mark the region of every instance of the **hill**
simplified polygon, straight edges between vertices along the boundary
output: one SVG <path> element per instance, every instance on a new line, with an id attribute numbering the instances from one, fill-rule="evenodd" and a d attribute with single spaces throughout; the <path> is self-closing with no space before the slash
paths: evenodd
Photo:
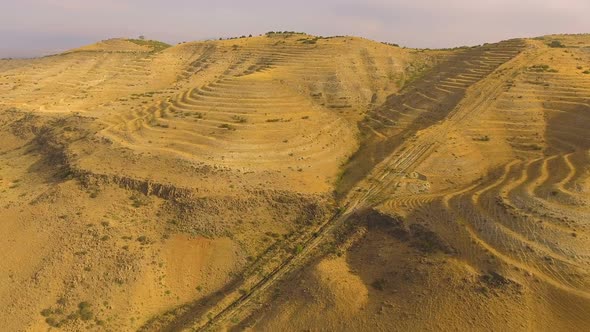
<path id="1" fill-rule="evenodd" d="M 0 242 L 3 280 L 0 284 L 0 302 L 6 310 L 0 318 L 8 329 L 121 330 L 243 329 L 264 330 L 290 329 L 385 330 L 444 329 L 578 330 L 590 324 L 588 233 L 588 119 L 590 39 L 587 35 L 558 35 L 446 50 L 409 50 L 355 37 L 319 37 L 294 33 L 272 33 L 265 36 L 167 45 L 156 41 L 113 39 L 41 59 L 0 61 L 0 213 L 5 241 Z"/>

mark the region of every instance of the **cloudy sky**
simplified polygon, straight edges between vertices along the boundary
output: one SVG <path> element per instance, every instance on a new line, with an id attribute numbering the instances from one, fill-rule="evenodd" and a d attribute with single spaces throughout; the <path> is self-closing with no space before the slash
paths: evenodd
<path id="1" fill-rule="evenodd" d="M 114 37 L 136 37 L 140 35 L 172 43 L 246 34 L 258 34 L 273 30 L 296 30 L 318 35 L 354 35 L 382 41 L 394 42 L 411 47 L 443 47 L 480 44 L 515 37 L 562 33 L 590 32 L 590 0 L 313 0 L 206 0 L 0 0 L 0 57 L 36 56 L 55 52 Z"/>

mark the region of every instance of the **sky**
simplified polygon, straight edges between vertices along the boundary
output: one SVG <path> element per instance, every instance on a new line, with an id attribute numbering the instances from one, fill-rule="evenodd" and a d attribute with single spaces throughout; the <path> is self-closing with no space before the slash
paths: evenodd
<path id="1" fill-rule="evenodd" d="M 355 0 L 284 0 L 166 0 L 0 0 L 0 57 L 27 57 L 51 54 L 114 37 L 136 37 L 143 35 L 147 38 L 173 43 L 252 34 L 256 35 L 277 30 L 299 31 L 321 36 L 348 35 L 395 43 L 409 47 L 434 48 L 473 45 L 516 37 L 530 37 L 558 33 L 579 33 L 590 32 L 590 0 Z"/>

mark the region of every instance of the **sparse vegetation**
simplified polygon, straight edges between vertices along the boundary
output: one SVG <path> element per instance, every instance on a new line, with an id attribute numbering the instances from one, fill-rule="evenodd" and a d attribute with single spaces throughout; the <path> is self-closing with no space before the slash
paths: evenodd
<path id="1" fill-rule="evenodd" d="M 240 123 L 245 123 L 247 122 L 247 118 L 243 117 L 244 116 L 233 115 L 232 118 L 235 122 Z"/>
<path id="2" fill-rule="evenodd" d="M 552 40 L 548 45 L 549 47 L 554 48 L 565 48 L 566 46 L 561 43 L 563 42 L 556 40 Z"/>
<path id="3" fill-rule="evenodd" d="M 478 136 L 471 138 L 475 141 L 486 142 L 490 141 L 490 137 L 488 135 L 484 135 L 482 136 Z"/>
<path id="4" fill-rule="evenodd" d="M 512 310 L 523 317 L 539 317 L 535 289 L 558 289 L 564 299 L 584 293 L 582 249 L 589 235 L 577 210 L 587 201 L 583 191 L 587 145 L 583 136 L 588 118 L 584 71 L 588 72 L 586 43 L 563 50 L 544 46 L 555 37 L 572 46 L 578 40 L 560 35 L 537 42 L 520 40 L 443 50 L 397 49 L 397 45 L 347 37 L 331 39 L 287 32 L 273 33 L 267 37 L 195 42 L 150 55 L 121 38 L 97 44 L 106 50 L 0 65 L 1 104 L 24 106 L 22 113 L 0 112 L 0 204 L 6 217 L 1 248 L 19 259 L 7 260 L 5 288 L 19 286 L 24 307 L 10 306 L 0 320 L 15 313 L 24 323 L 43 330 L 156 330 L 198 326 L 260 330 L 289 324 L 320 329 L 323 318 L 335 329 L 376 329 L 447 328 L 446 321 L 432 322 L 431 318 L 445 316 L 457 331 L 481 327 L 480 316 L 490 328 L 522 326 L 505 313 Z M 564 325 L 552 320 L 569 315 L 570 306 L 558 303 L 565 315 L 548 315 L 542 324 L 571 327 L 586 316 L 574 311 L 575 321 Z M 491 269 L 515 279 L 505 284 Z M 467 304 L 472 312 L 461 320 Z M 539 327 L 528 320 L 524 328 Z M 563 252 L 552 249 L 558 242 Z M 15 323 L 6 329 L 20 330 Z"/>
<path id="5" fill-rule="evenodd" d="M 94 316 L 94 314 L 91 309 L 91 304 L 88 302 L 80 302 L 78 306 L 78 314 L 81 320 L 86 321 L 91 320 Z"/>
<path id="6" fill-rule="evenodd" d="M 147 237 L 148 236 L 142 235 L 138 237 L 137 240 L 140 244 L 145 245 L 149 244 L 150 242 L 149 238 Z"/>
<path id="7" fill-rule="evenodd" d="M 157 53 L 161 51 L 170 47 L 172 46 L 166 43 L 154 40 L 145 40 L 145 36 L 144 39 L 128 39 L 128 41 L 141 46 L 146 46 L 152 48 L 152 53 Z"/>
<path id="8" fill-rule="evenodd" d="M 130 198 L 133 207 L 138 208 L 148 205 L 150 202 L 150 198 L 142 194 L 135 192 L 137 193 L 132 194 L 132 196 Z"/>
<path id="9" fill-rule="evenodd" d="M 377 290 L 382 291 L 384 290 L 386 281 L 382 278 L 380 278 L 375 280 L 371 283 L 371 285 L 372 287 Z"/>
<path id="10" fill-rule="evenodd" d="M 532 72 L 549 72 L 556 73 L 559 71 L 557 70 L 552 68 L 548 65 L 544 64 L 539 64 L 528 67 L 530 68 L 527 69 Z"/>

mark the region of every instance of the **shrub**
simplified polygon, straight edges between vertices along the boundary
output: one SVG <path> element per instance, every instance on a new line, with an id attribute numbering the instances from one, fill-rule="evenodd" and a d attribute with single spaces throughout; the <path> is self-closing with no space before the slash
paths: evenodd
<path id="1" fill-rule="evenodd" d="M 485 136 L 473 137 L 474 142 L 475 141 L 479 141 L 484 142 L 490 141 L 490 137 L 487 135 L 483 135 Z"/>
<path id="2" fill-rule="evenodd" d="M 374 288 L 380 291 L 384 291 L 385 279 L 381 278 L 372 282 L 371 285 Z"/>
<path id="3" fill-rule="evenodd" d="M 548 72 L 555 73 L 559 71 L 553 68 L 550 68 L 550 66 L 545 64 L 536 64 L 538 65 L 534 65 L 528 68 L 529 71 L 536 72 Z"/>
<path id="4" fill-rule="evenodd" d="M 137 238 L 137 241 L 144 245 L 147 244 L 149 244 L 149 238 L 148 240 L 147 236 L 143 235 Z"/>
<path id="5" fill-rule="evenodd" d="M 51 309 L 47 308 L 48 309 L 44 309 L 41 311 L 41 315 L 45 317 L 51 316 L 50 315 L 54 312 Z"/>
<path id="6" fill-rule="evenodd" d="M 303 250 L 303 246 L 300 244 L 298 244 L 295 249 L 295 253 L 298 254 L 300 254 Z"/>
<path id="7" fill-rule="evenodd" d="M 85 310 L 80 310 L 80 319 L 81 319 L 85 321 L 90 320 L 94 317 L 93 312 L 89 309 L 83 309 Z"/>
<path id="8" fill-rule="evenodd" d="M 130 198 L 132 201 L 132 206 L 136 208 L 138 208 L 149 204 L 149 198 L 143 195 L 138 193 L 134 193 Z"/>
<path id="9" fill-rule="evenodd" d="M 81 310 L 90 308 L 91 306 L 92 305 L 88 302 L 84 301 L 78 304 L 78 308 Z"/>
<path id="10" fill-rule="evenodd" d="M 60 325 L 60 324 L 55 318 L 49 317 L 45 320 L 47 324 L 53 327 L 59 327 Z"/>
<path id="11" fill-rule="evenodd" d="M 236 115 L 234 115 L 233 114 L 232 119 L 238 123 L 246 123 L 247 121 L 248 120 L 244 117 Z"/>
<path id="12" fill-rule="evenodd" d="M 565 48 L 566 46 L 561 43 L 561 42 L 557 40 L 555 40 L 551 41 L 548 45 L 549 47 L 556 48 Z"/>
<path id="13" fill-rule="evenodd" d="M 91 304 L 88 302 L 84 301 L 79 303 L 78 306 L 79 309 L 78 312 L 80 319 L 87 321 L 88 320 L 92 319 L 94 315 L 91 309 Z"/>

